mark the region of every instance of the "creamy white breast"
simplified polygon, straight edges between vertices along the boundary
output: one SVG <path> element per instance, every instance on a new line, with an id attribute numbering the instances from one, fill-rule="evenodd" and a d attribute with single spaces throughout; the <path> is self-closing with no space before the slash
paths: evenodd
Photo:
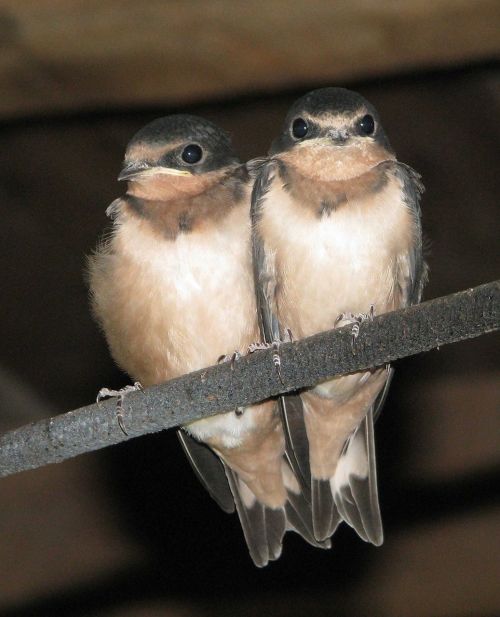
<path id="1" fill-rule="evenodd" d="M 115 360 L 134 378 L 146 385 L 160 382 L 215 363 L 220 355 L 231 353 L 236 350 L 244 351 L 257 335 L 257 326 L 251 260 L 248 215 L 245 208 L 235 208 L 217 227 L 205 230 L 201 233 L 180 234 L 173 242 L 148 232 L 148 227 L 138 219 L 128 218 L 118 226 L 109 251 L 104 251 L 95 261 L 92 277 L 95 310 L 102 323 Z"/>
<path id="2" fill-rule="evenodd" d="M 268 254 L 275 254 L 275 266 L 279 276 L 276 299 L 279 318 L 283 328 L 290 328 L 295 336 L 302 337 L 331 328 L 340 313 L 367 313 L 373 304 L 376 314 L 395 308 L 394 289 L 398 274 L 398 257 L 408 252 L 414 237 L 413 218 L 403 199 L 401 181 L 396 177 L 391 175 L 389 181 L 377 192 L 349 201 L 331 213 L 320 217 L 301 207 L 281 185 L 279 178 L 275 180 L 266 200 L 259 230 L 263 236 Z"/>

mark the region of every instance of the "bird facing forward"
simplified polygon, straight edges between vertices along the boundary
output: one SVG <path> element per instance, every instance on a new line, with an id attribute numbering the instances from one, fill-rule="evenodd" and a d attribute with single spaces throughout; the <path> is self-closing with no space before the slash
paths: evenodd
<path id="1" fill-rule="evenodd" d="M 341 88 L 326 88 L 311 92 L 298 100 L 289 111 L 281 134 L 272 144 L 268 159 L 258 167 L 252 198 L 253 246 L 256 284 L 262 331 L 265 341 L 282 340 L 289 329 L 297 339 L 353 322 L 357 331 L 361 322 L 374 311 L 378 314 L 419 302 L 427 268 L 423 262 L 419 199 L 423 189 L 417 173 L 397 160 L 390 146 L 375 108 L 358 94 Z M 309 443 L 291 454 L 290 460 L 301 458 L 300 452 L 308 452 L 309 461 L 298 462 L 302 468 L 310 464 L 314 534 L 318 541 L 332 535 L 341 519 L 351 525 L 363 539 L 377 545 L 383 542 L 383 534 L 378 500 L 373 425 L 392 372 L 387 366 L 331 379 L 303 392 L 305 434 L 289 434 L 287 444 Z M 285 422 L 288 431 L 294 424 Z"/>
<path id="2" fill-rule="evenodd" d="M 251 185 L 246 167 L 236 157 L 227 134 L 210 122 L 190 115 L 174 115 L 154 121 L 138 132 L 129 143 L 119 179 L 129 183 L 126 194 L 112 203 L 107 212 L 114 222 L 111 237 L 100 245 L 88 262 L 93 311 L 103 330 L 115 361 L 134 379 L 146 387 L 213 364 L 222 355 L 243 352 L 258 338 L 258 324 L 252 271 L 249 210 Z M 313 536 L 310 508 L 291 469 L 284 459 L 284 437 L 275 403 L 268 401 L 233 413 L 223 414 L 191 423 L 179 432 L 182 445 L 197 475 L 212 496 L 226 512 L 237 509 L 252 559 L 260 567 L 279 557 L 286 529 L 295 530 L 313 545 L 318 545 Z"/>

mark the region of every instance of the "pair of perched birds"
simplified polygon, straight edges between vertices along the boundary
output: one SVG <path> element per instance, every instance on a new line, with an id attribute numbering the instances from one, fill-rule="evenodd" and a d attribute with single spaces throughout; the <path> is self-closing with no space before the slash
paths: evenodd
<path id="1" fill-rule="evenodd" d="M 113 232 L 89 260 L 93 310 L 102 327 L 115 361 L 133 378 L 147 387 L 215 363 L 219 356 L 246 352 L 253 341 L 285 341 L 288 331 L 298 338 L 357 321 L 372 308 L 378 314 L 419 302 L 427 271 L 423 262 L 419 199 L 422 188 L 418 174 L 395 158 L 374 107 L 358 94 L 341 88 L 324 88 L 303 96 L 290 109 L 280 135 L 273 141 L 267 158 L 241 164 L 226 133 L 210 122 L 190 115 L 172 115 L 152 122 L 137 133 L 129 143 L 119 180 L 128 181 L 126 194 L 112 203 L 107 212 L 114 222 Z M 374 421 L 392 372 L 385 366 L 328 380 L 293 397 L 265 401 L 246 408 L 193 422 L 179 431 L 182 444 L 198 477 L 225 512 L 237 510 L 253 562 L 260 567 L 280 556 L 285 531 L 294 530 L 312 545 L 328 549 L 331 535 L 343 519 L 365 540 L 379 546 L 383 540 L 375 466 Z"/>

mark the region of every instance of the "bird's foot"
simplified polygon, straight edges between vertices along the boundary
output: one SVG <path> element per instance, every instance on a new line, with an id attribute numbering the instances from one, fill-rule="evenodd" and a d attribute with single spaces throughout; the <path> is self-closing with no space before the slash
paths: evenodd
<path id="1" fill-rule="evenodd" d="M 217 360 L 217 364 L 221 364 L 223 363 L 230 362 L 230 366 L 231 370 L 234 370 L 235 365 L 236 361 L 240 359 L 241 358 L 241 354 L 240 352 L 236 350 L 231 354 L 221 355 Z"/>
<path id="2" fill-rule="evenodd" d="M 117 398 L 116 411 L 116 418 L 119 426 L 123 433 L 128 436 L 128 433 L 125 427 L 124 420 L 124 410 L 123 405 L 125 397 L 130 393 L 138 391 L 144 392 L 144 388 L 140 382 L 136 381 L 133 385 L 127 385 L 119 390 L 115 390 L 107 388 L 101 388 L 98 393 L 96 399 L 98 405 L 104 398 Z"/>
<path id="3" fill-rule="evenodd" d="M 276 370 L 281 383 L 284 385 L 284 382 L 281 371 L 281 358 L 279 352 L 279 348 L 282 342 L 293 342 L 293 336 L 291 330 L 287 328 L 285 336 L 283 337 L 283 341 L 274 341 L 270 343 L 264 342 L 256 342 L 249 345 L 248 352 L 253 353 L 260 350 L 266 350 L 271 348 L 274 350 L 272 357 L 273 363 Z"/>
<path id="4" fill-rule="evenodd" d="M 342 313 L 335 319 L 334 328 L 346 325 L 350 323 L 352 324 L 351 335 L 351 343 L 353 354 L 354 352 L 355 342 L 359 335 L 361 324 L 365 321 L 373 321 L 375 312 L 374 311 L 374 305 L 370 305 L 370 309 L 368 313 Z"/>
<path id="5" fill-rule="evenodd" d="M 228 354 L 222 355 L 218 358 L 217 363 L 220 364 L 230 362 L 230 368 L 233 372 L 236 361 L 241 358 L 241 353 L 236 350 L 232 354 Z M 245 411 L 245 407 L 238 407 L 233 411 L 237 417 L 241 417 Z"/>

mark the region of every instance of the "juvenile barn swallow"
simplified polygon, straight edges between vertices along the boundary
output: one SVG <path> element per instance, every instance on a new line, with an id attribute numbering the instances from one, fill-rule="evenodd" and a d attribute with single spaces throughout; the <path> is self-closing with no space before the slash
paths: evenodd
<path id="1" fill-rule="evenodd" d="M 419 201 L 423 187 L 417 172 L 396 160 L 374 107 L 358 94 L 341 88 L 326 88 L 311 92 L 294 103 L 286 117 L 282 133 L 272 144 L 268 159 L 257 167 L 252 203 L 254 267 L 262 333 L 266 342 L 283 340 L 288 329 L 299 338 L 350 323 L 358 324 L 374 310 L 378 314 L 419 302 L 426 277 L 426 267 L 422 258 L 422 238 Z M 374 421 L 388 386 L 393 371 L 387 367 L 336 377 L 303 392 L 305 434 L 289 434 L 286 442 L 309 454 L 309 462 L 298 452 L 293 453 L 301 466 L 310 465 L 314 535 L 318 541 L 330 537 L 342 519 L 352 526 L 363 540 L 380 546 L 383 536 L 376 479 Z M 305 438 L 309 448 L 299 447 Z M 290 424 L 285 421 L 285 430 L 291 431 Z"/>
<path id="2" fill-rule="evenodd" d="M 233 150 L 228 135 L 210 122 L 190 115 L 175 115 L 156 120 L 146 126 L 133 137 L 127 148 L 124 165 L 118 179 L 129 183 L 126 194 L 112 203 L 107 212 L 114 222 L 111 238 L 100 245 L 88 262 L 93 311 L 105 334 L 113 358 L 131 377 L 145 386 L 162 382 L 215 363 L 220 356 L 246 351 L 251 342 L 258 338 L 258 325 L 251 260 L 250 205 L 251 185 L 246 167 L 240 163 Z M 236 506 L 251 556 L 257 566 L 263 566 L 280 556 L 284 531 L 295 530 L 313 545 L 318 546 L 313 536 L 310 506 L 302 495 L 297 480 L 284 458 L 284 437 L 275 403 L 268 401 L 233 413 L 223 414 L 191 423 L 179 432 L 180 440 L 195 472 L 209 493 L 225 511 L 232 512 Z"/>

